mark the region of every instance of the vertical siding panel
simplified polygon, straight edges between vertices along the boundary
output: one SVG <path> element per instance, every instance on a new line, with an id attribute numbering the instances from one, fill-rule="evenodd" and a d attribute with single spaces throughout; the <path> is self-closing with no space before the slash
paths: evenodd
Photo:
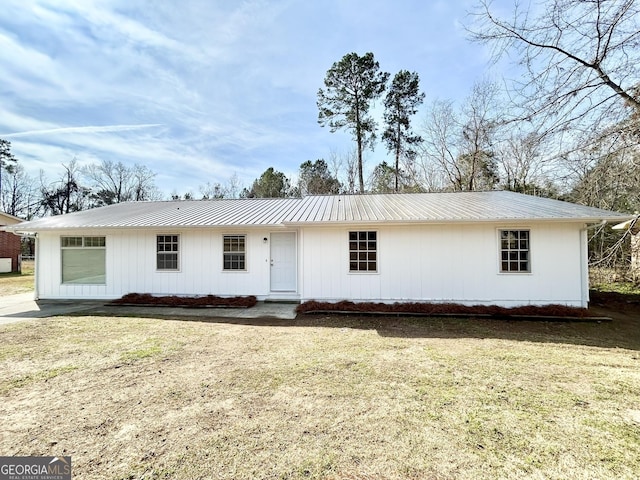
<path id="1" fill-rule="evenodd" d="M 517 227 L 492 224 L 457 225 L 387 226 L 379 229 L 379 274 L 350 274 L 348 270 L 348 227 L 338 229 L 304 228 L 304 249 L 302 253 L 303 299 L 333 300 L 350 299 L 394 301 L 403 300 L 451 301 L 465 303 L 495 303 L 505 305 L 536 303 L 554 303 L 581 305 L 580 272 L 579 225 L 540 224 Z M 531 256 L 532 274 L 500 274 L 498 262 L 498 241 L 497 232 L 500 227 L 517 229 L 526 228 L 531 231 Z"/>
<path id="2" fill-rule="evenodd" d="M 121 238 L 121 247 L 119 253 L 119 260 L 121 267 L 120 271 L 128 277 L 128 284 L 126 290 L 122 289 L 119 293 L 125 294 L 128 293 L 147 293 L 146 284 L 149 272 L 146 260 L 147 253 L 144 248 L 144 234 L 138 231 L 125 231 Z"/>
<path id="3" fill-rule="evenodd" d="M 117 285 L 116 275 L 119 270 L 118 260 L 118 254 L 120 250 L 121 238 L 117 233 L 112 233 L 105 236 L 106 252 L 106 295 L 117 295 L 116 285 Z"/>
<path id="4" fill-rule="evenodd" d="M 144 284 L 140 285 L 140 289 L 142 292 L 149 293 L 153 292 L 153 277 L 155 273 L 156 262 L 155 255 L 155 241 L 156 237 L 154 232 L 138 232 L 138 235 L 136 251 L 143 262 L 142 269 L 144 273 L 142 276 Z"/>
<path id="5" fill-rule="evenodd" d="M 210 269 L 208 277 L 210 284 L 209 288 L 213 294 L 219 294 L 220 292 L 222 265 L 222 251 L 223 247 L 222 236 L 219 232 L 212 231 L 210 238 Z"/>

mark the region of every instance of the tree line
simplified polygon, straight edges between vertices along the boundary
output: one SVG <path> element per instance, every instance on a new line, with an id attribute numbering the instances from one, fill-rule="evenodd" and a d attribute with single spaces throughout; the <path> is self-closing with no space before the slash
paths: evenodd
<path id="1" fill-rule="evenodd" d="M 64 214 L 127 201 L 158 200 L 164 198 L 154 181 L 156 174 L 146 166 L 140 165 L 127 166 L 120 162 L 105 160 L 81 168 L 75 158 L 66 164 L 62 164 L 62 172 L 59 177 L 51 179 L 41 170 L 37 179 L 28 174 L 24 167 L 11 151 L 10 141 L 0 139 L 0 210 L 23 219 L 31 219 L 42 216 Z"/>

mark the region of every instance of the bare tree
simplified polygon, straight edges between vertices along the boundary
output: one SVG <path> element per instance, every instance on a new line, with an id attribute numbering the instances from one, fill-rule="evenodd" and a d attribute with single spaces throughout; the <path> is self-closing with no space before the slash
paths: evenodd
<path id="1" fill-rule="evenodd" d="M 163 194 L 156 185 L 155 182 L 156 173 L 151 170 L 147 167 L 136 163 L 132 168 L 129 169 L 131 179 L 130 183 L 131 187 L 130 200 L 135 201 L 151 201 L 162 200 Z"/>
<path id="2" fill-rule="evenodd" d="M 226 194 L 224 187 L 218 182 L 212 183 L 207 181 L 206 185 L 201 185 L 199 188 L 203 200 L 220 199 L 225 198 Z"/>
<path id="3" fill-rule="evenodd" d="M 92 164 L 82 169 L 82 173 L 89 179 L 92 185 L 92 196 L 97 206 L 107 205 L 129 201 L 155 200 L 161 196 L 154 183 L 155 173 L 145 166 L 137 164 L 132 167 L 128 167 L 121 162 L 114 162 L 110 160 L 103 160 L 97 164 Z"/>
<path id="4" fill-rule="evenodd" d="M 1 190 L 1 196 L 3 208 L 5 212 L 24 219 L 29 220 L 36 216 L 41 207 L 40 196 L 36 185 L 34 181 L 25 171 L 22 165 L 18 164 L 7 167 Z"/>
<path id="5" fill-rule="evenodd" d="M 234 173 L 225 184 L 218 182 L 208 182 L 204 185 L 200 185 L 199 189 L 203 199 L 237 198 L 241 190 L 240 182 L 238 176 Z"/>
<path id="6" fill-rule="evenodd" d="M 640 211 L 640 144 L 629 142 L 628 136 L 618 131 L 616 135 L 606 132 L 587 144 L 575 154 L 575 159 L 571 162 L 576 180 L 567 197 L 574 202 L 606 209 L 631 213 Z M 636 222 L 634 222 L 635 232 L 626 232 L 622 238 L 618 232 L 603 228 L 599 229 L 590 238 L 589 244 L 590 272 L 592 279 L 596 282 L 610 282 L 628 278 L 637 281 L 639 277 L 637 256 L 638 250 Z M 634 254 L 637 258 L 634 264 Z"/>
<path id="7" fill-rule="evenodd" d="M 506 55 L 516 58 L 525 75 L 511 83 L 519 110 L 514 117 L 530 121 L 535 120 L 549 132 L 563 133 L 569 130 L 592 131 L 596 128 L 618 122 L 629 116 L 629 109 L 637 115 L 640 111 L 640 7 L 635 0 L 548 0 L 542 5 L 530 3 L 524 10 L 518 1 L 510 18 L 500 18 L 493 11 L 490 0 L 480 0 L 475 16 L 475 23 L 468 28 L 473 39 L 492 46 L 496 62 Z M 577 140 L 575 134 L 567 137 L 573 141 Z M 541 8 L 538 15 L 533 9 L 537 7 Z M 631 126 L 637 129 L 637 119 Z"/>
<path id="8" fill-rule="evenodd" d="M 474 84 L 471 96 L 466 101 L 462 109 L 464 117 L 462 127 L 462 150 L 458 160 L 463 173 L 462 182 L 462 190 L 484 190 L 493 188 L 498 180 L 497 164 L 495 158 L 494 143 L 496 139 L 496 132 L 499 125 L 496 112 L 496 105 L 498 101 L 498 89 L 494 83 L 484 81 Z"/>
<path id="9" fill-rule="evenodd" d="M 640 150 L 639 146 L 623 148 L 611 144 L 612 136 L 604 135 L 599 143 L 589 145 L 582 150 L 582 156 L 587 160 L 583 164 L 584 171 L 572 190 L 570 196 L 573 201 L 587 205 L 611 210 L 622 211 L 631 213 L 640 210 Z"/>
<path id="10" fill-rule="evenodd" d="M 346 193 L 353 194 L 357 192 L 356 186 L 359 173 L 360 169 L 358 167 L 359 164 L 358 159 L 359 158 L 356 150 L 352 150 L 342 155 L 344 166 L 345 164 L 345 170 L 346 182 L 342 182 L 346 189 Z"/>
<path id="11" fill-rule="evenodd" d="M 482 82 L 475 85 L 471 94 L 466 100 L 459 112 L 455 110 L 452 102 L 439 100 L 432 103 L 427 113 L 423 128 L 422 170 L 427 172 L 424 162 L 436 165 L 447 180 L 448 188 L 455 191 L 467 191 L 492 189 L 498 181 L 498 174 L 495 150 L 496 133 L 500 124 L 497 119 L 496 107 L 497 101 L 497 89 L 493 83 Z"/>
<path id="12" fill-rule="evenodd" d="M 82 169 L 82 173 L 92 182 L 93 191 L 92 195 L 96 200 L 97 205 L 107 205 L 124 201 L 129 200 L 129 169 L 121 162 L 116 163 L 109 160 L 104 160 L 97 164 L 92 164 Z"/>
<path id="13" fill-rule="evenodd" d="M 54 215 L 59 215 L 86 209 L 90 190 L 82 186 L 79 179 L 80 171 L 75 157 L 70 163 L 62 166 L 64 170 L 63 174 L 59 180 L 49 183 L 42 172 L 40 177 L 41 189 L 42 205 L 45 211 Z"/>
<path id="14" fill-rule="evenodd" d="M 240 180 L 237 174 L 234 172 L 228 180 L 225 187 L 227 195 L 227 198 L 238 198 L 241 191 L 242 187 Z"/>
<path id="15" fill-rule="evenodd" d="M 507 138 L 502 141 L 498 147 L 498 161 L 501 179 L 500 186 L 507 190 L 528 194 L 543 196 L 557 196 L 558 190 L 551 179 L 551 175 L 554 165 L 544 151 L 545 137 L 535 132 L 525 132 L 517 130 L 511 130 Z"/>
<path id="16" fill-rule="evenodd" d="M 423 172 L 428 172 L 432 174 L 434 170 L 439 172 L 446 180 L 450 187 L 460 189 L 462 173 L 457 162 L 458 153 L 456 147 L 458 143 L 458 129 L 459 123 L 452 101 L 446 100 L 435 100 L 428 108 L 422 129 L 423 139 L 421 160 Z"/>

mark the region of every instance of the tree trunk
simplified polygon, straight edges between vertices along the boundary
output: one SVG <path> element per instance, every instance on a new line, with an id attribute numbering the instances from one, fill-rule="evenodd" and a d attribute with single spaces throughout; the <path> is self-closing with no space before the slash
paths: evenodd
<path id="1" fill-rule="evenodd" d="M 359 135 L 357 140 L 358 154 L 358 166 L 359 186 L 359 190 L 360 194 L 364 194 L 364 185 L 363 172 L 362 149 L 362 140 Z"/>
<path id="2" fill-rule="evenodd" d="M 359 188 L 360 194 L 364 194 L 363 164 L 362 156 L 363 154 L 363 142 L 360 115 L 359 109 L 356 109 L 356 138 L 357 142 L 358 164 Z"/>
<path id="3" fill-rule="evenodd" d="M 396 137 L 395 160 L 395 193 L 398 193 L 399 189 L 399 169 L 400 147 L 400 123 L 396 127 Z"/>

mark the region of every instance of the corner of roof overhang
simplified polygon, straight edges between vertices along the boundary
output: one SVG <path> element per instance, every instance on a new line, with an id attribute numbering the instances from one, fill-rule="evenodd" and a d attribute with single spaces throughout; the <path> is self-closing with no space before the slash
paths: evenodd
<path id="1" fill-rule="evenodd" d="M 632 217 L 625 221 L 617 224 L 611 227 L 612 229 L 617 230 L 630 230 L 634 235 L 640 232 L 640 214 L 636 213 Z"/>

